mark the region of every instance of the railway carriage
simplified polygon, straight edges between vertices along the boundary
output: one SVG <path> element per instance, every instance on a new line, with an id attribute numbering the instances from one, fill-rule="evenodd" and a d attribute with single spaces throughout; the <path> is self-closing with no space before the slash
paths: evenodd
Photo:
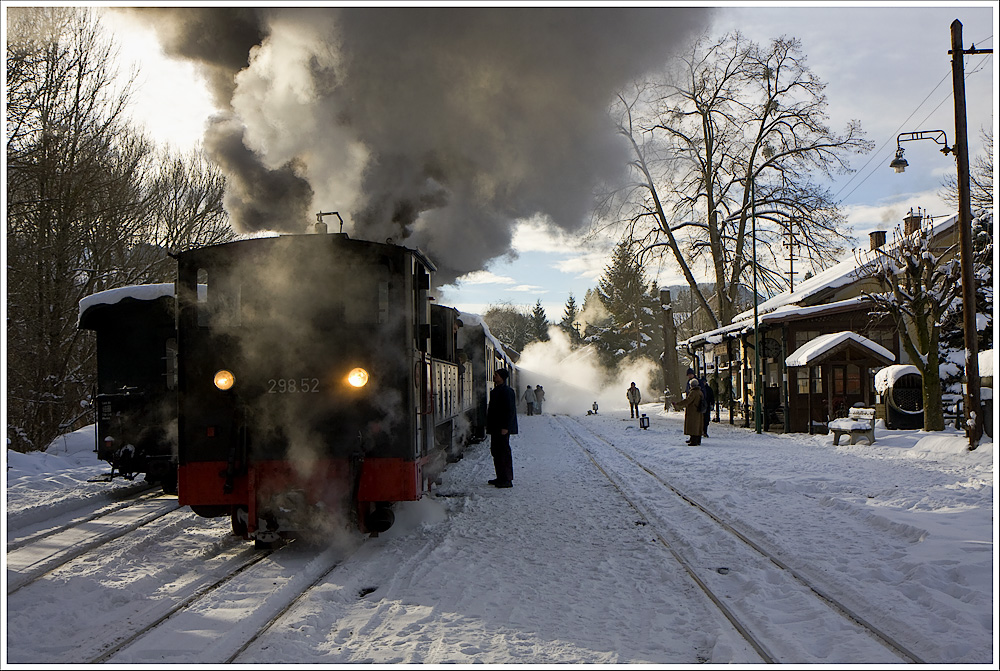
<path id="1" fill-rule="evenodd" d="M 468 361 L 472 377 L 468 402 L 472 408 L 469 414 L 471 424 L 470 433 L 474 440 L 481 441 L 486 437 L 486 414 L 489 397 L 489 391 L 492 386 L 493 374 L 498 368 L 505 368 L 511 372 L 507 383 L 515 390 L 519 389 L 516 364 L 511 355 L 497 339 L 492 335 L 480 316 L 466 313 L 459 313 L 463 326 L 459 334 L 459 343 L 465 359 Z"/>
<path id="2" fill-rule="evenodd" d="M 176 419 L 177 415 L 177 350 L 174 291 L 174 284 L 152 284 L 122 287 L 96 293 L 80 300 L 78 328 L 96 332 L 97 381 L 92 403 L 96 413 L 96 452 L 99 459 L 111 465 L 109 479 L 118 476 L 131 480 L 143 473 L 148 482 L 159 482 L 167 493 L 176 493 L 177 469 Z"/>

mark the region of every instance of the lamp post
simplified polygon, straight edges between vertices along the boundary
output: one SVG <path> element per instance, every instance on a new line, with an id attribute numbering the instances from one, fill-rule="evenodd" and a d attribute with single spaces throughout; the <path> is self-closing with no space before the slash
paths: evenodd
<path id="1" fill-rule="evenodd" d="M 664 378 L 664 410 L 668 410 L 672 399 L 676 393 L 678 388 L 676 332 L 674 328 L 671 297 L 671 292 L 666 289 L 661 289 L 659 294 L 661 311 L 664 345 L 662 367 Z"/>
<path id="2" fill-rule="evenodd" d="M 978 334 L 976 326 L 975 281 L 972 246 L 970 172 L 968 150 L 966 100 L 964 78 L 964 55 L 993 53 L 991 49 L 963 49 L 962 24 L 957 19 L 951 23 L 952 57 L 953 92 L 955 103 L 955 145 L 948 148 L 944 131 L 922 131 L 915 133 L 902 133 L 897 138 L 897 153 L 890 165 L 897 173 L 903 172 L 908 164 L 903 157 L 902 141 L 925 139 L 931 139 L 943 145 L 942 153 L 952 153 L 956 156 L 959 210 L 958 218 L 966 364 L 965 419 L 970 451 L 977 448 L 982 435 L 981 401 L 978 359 Z"/>
<path id="3" fill-rule="evenodd" d="M 760 344 L 758 306 L 759 302 L 758 285 L 758 278 L 756 222 L 755 180 L 751 178 L 751 210 L 752 232 L 753 276 L 754 310 L 754 343 L 755 357 L 754 380 L 754 411 L 755 431 L 758 435 L 762 433 L 761 392 L 760 365 Z"/>

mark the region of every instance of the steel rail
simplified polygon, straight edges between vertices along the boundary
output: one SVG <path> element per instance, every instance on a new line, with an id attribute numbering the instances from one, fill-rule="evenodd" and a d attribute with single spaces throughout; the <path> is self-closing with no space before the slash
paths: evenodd
<path id="1" fill-rule="evenodd" d="M 816 586 L 806 577 L 731 525 L 701 502 L 680 490 L 654 471 L 646 466 L 633 456 L 625 452 L 603 437 L 574 421 L 575 426 L 602 442 L 630 461 L 691 506 L 695 507 L 728 532 L 785 572 L 827 604 L 836 612 L 867 632 L 893 653 L 915 664 L 927 664 L 919 656 L 893 637 L 841 602 L 824 590 Z M 564 426 L 567 432 L 602 472 L 607 474 L 596 461 L 593 454 Z M 736 628 L 743 634 L 742 626 Z M 612 482 L 615 487 L 621 491 L 617 484 Z M 633 508 L 637 507 L 629 501 Z M 701 580 L 695 580 L 701 585 Z M 710 595 L 714 602 L 717 600 Z"/>

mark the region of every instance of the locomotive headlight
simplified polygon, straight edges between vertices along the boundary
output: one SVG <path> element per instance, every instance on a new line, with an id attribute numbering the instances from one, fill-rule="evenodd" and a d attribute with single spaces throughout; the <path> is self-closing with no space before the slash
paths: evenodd
<path id="1" fill-rule="evenodd" d="M 235 382 L 235 377 L 232 372 L 225 370 L 219 370 L 214 377 L 214 383 L 217 388 L 224 391 L 232 388 Z"/>
<path id="2" fill-rule="evenodd" d="M 347 381 L 352 387 L 359 388 L 363 387 L 369 382 L 369 373 L 364 369 L 359 367 L 354 369 L 348 374 Z"/>

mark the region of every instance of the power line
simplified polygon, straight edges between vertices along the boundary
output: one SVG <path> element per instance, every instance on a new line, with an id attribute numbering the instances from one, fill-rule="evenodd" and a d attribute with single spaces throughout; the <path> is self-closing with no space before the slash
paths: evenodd
<path id="1" fill-rule="evenodd" d="M 917 112 L 937 90 L 951 75 L 950 70 L 916 107 L 912 113 L 898 126 L 895 133 L 891 136 L 874 152 L 870 156 L 864 165 L 838 191 L 834 196 L 834 201 L 877 157 L 884 156 L 882 152 L 907 124 Z M 880 163 L 873 167 L 869 173 L 843 197 L 843 201 L 848 198 L 870 178 L 881 164 L 881 158 Z M 991 56 L 987 55 L 972 69 L 966 73 L 966 81 L 973 74 L 979 72 Z M 930 111 L 919 125 L 923 124 L 932 115 L 953 95 L 950 91 L 934 109 Z M 991 35 L 979 42 L 989 42 L 993 36 Z"/>

